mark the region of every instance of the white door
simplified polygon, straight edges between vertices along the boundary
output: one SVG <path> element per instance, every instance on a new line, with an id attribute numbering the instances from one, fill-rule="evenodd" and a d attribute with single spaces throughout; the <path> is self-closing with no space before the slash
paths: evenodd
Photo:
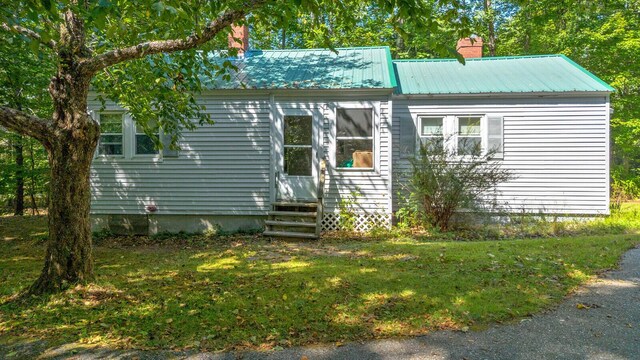
<path id="1" fill-rule="evenodd" d="M 278 154 L 277 159 L 276 179 L 277 199 L 291 201 L 313 201 L 317 199 L 316 192 L 317 156 L 315 142 L 316 126 L 313 112 L 281 113 L 281 129 L 277 132 L 281 137 L 279 142 L 283 146 L 275 148 Z"/>

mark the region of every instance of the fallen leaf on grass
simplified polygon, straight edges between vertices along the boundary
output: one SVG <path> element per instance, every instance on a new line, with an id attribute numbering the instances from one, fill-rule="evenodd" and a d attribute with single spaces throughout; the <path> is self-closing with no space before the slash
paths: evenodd
<path id="1" fill-rule="evenodd" d="M 593 309 L 598 308 L 601 306 L 597 304 L 589 304 L 581 303 L 577 303 L 576 306 L 576 308 L 581 309 Z"/>

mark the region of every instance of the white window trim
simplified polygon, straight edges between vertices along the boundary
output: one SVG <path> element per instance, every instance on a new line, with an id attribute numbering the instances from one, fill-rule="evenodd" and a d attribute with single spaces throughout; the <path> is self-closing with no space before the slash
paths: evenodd
<path id="1" fill-rule="evenodd" d="M 334 168 L 340 173 L 356 174 L 359 173 L 366 174 L 377 173 L 380 166 L 380 155 L 378 149 L 380 149 L 380 134 L 380 102 L 369 102 L 365 101 L 363 102 L 340 102 L 331 104 L 333 115 L 332 133 L 334 139 L 331 151 L 331 162 Z M 362 140 L 372 140 L 373 167 L 367 168 L 356 168 L 338 167 L 337 160 L 337 146 L 338 140 L 349 140 L 347 139 Z M 338 109 L 372 109 L 372 137 L 337 137 L 337 117 Z"/>
<path id="2" fill-rule="evenodd" d="M 488 139 L 487 114 L 460 114 L 454 115 L 432 114 L 425 113 L 416 115 L 415 122 L 419 141 L 415 147 L 419 147 L 422 139 L 433 138 L 437 136 L 422 136 L 422 118 L 443 118 L 443 132 L 442 136 L 444 141 L 444 145 L 451 153 L 456 154 L 457 157 L 468 157 L 471 155 L 458 155 L 459 123 L 459 118 L 470 117 L 479 117 L 481 130 L 480 132 L 481 142 L 481 154 L 484 155 L 487 153 Z"/>
<path id="3" fill-rule="evenodd" d="M 114 160 L 130 162 L 162 162 L 162 151 L 159 151 L 155 154 L 135 154 L 136 140 L 136 129 L 135 122 L 130 114 L 122 110 L 113 110 L 109 109 L 104 111 L 96 111 L 92 113 L 96 118 L 99 124 L 101 114 L 123 114 L 123 155 L 115 155 L 99 154 L 99 144 L 96 148 L 94 156 L 95 160 L 109 161 Z M 161 132 L 158 136 L 162 136 Z"/>

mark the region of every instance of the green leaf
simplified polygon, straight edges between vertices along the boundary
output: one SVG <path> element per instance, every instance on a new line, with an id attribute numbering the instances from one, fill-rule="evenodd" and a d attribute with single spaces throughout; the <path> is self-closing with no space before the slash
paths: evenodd
<path id="1" fill-rule="evenodd" d="M 51 0 L 41 0 L 41 4 L 43 5 L 46 10 L 50 12 L 52 9 L 52 4 Z"/>
<path id="2" fill-rule="evenodd" d="M 40 43 L 37 41 L 33 40 L 29 40 L 28 43 L 28 45 L 31 51 L 37 56 L 40 50 Z"/>
<path id="3" fill-rule="evenodd" d="M 160 14 L 164 11 L 165 7 L 165 5 L 161 2 L 159 1 L 151 5 L 152 10 L 156 11 L 159 15 Z"/>

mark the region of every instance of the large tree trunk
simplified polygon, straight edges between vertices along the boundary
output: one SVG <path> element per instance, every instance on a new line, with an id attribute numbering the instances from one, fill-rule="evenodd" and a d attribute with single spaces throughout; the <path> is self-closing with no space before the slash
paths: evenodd
<path id="1" fill-rule="evenodd" d="M 15 201 L 14 216 L 22 216 L 24 213 L 24 152 L 23 139 L 22 135 L 16 135 L 14 142 L 15 163 L 16 167 L 15 180 L 16 184 L 15 195 Z"/>
<path id="2" fill-rule="evenodd" d="M 71 141 L 58 142 L 49 154 L 49 162 L 51 169 L 49 214 L 48 218 L 49 230 L 49 237 L 44 268 L 39 278 L 31 287 L 31 293 L 43 293 L 59 291 L 69 284 L 87 281 L 92 278 L 93 268 L 90 220 L 89 216 L 90 204 L 90 186 L 89 181 L 91 161 L 95 145 L 95 141 L 79 141 L 75 139 Z"/>
<path id="3" fill-rule="evenodd" d="M 73 13 L 68 10 L 65 14 L 65 23 L 59 43 L 59 62 L 57 75 L 52 79 L 49 88 L 53 101 L 54 109 L 52 121 L 55 125 L 55 132 L 47 148 L 50 171 L 50 197 L 48 209 L 49 236 L 44 268 L 40 276 L 31 287 L 29 293 L 36 294 L 60 291 L 70 284 L 88 281 L 93 278 L 93 264 L 90 221 L 90 167 L 99 136 L 99 125 L 89 117 L 87 111 L 87 97 L 92 74 L 81 69 L 80 60 L 89 56 L 85 43 L 84 23 Z"/>
<path id="4" fill-rule="evenodd" d="M 59 67 L 57 76 L 52 79 L 49 90 L 54 102 L 53 122 L 57 125 L 54 138 L 47 150 L 50 169 L 50 197 L 48 209 L 49 236 L 44 268 L 38 280 L 32 285 L 30 292 L 37 294 L 60 291 L 70 284 L 88 281 L 93 277 L 93 266 L 90 219 L 90 167 L 99 137 L 99 125 L 87 114 L 87 100 L 90 81 L 90 76 L 82 72 L 74 61 L 70 59 L 65 64 L 64 60 Z"/>
<path id="5" fill-rule="evenodd" d="M 64 129 L 59 129 L 48 150 L 50 170 L 50 197 L 48 211 L 49 236 L 44 268 L 38 280 L 32 285 L 30 292 L 36 294 L 59 291 L 69 284 L 90 280 L 93 275 L 93 268 L 90 219 L 90 167 L 99 136 L 99 126 L 88 117 L 86 103 L 89 80 L 82 78 L 80 74 L 61 74 L 52 81 L 51 88 L 55 104 L 54 121 L 64 125 Z"/>

